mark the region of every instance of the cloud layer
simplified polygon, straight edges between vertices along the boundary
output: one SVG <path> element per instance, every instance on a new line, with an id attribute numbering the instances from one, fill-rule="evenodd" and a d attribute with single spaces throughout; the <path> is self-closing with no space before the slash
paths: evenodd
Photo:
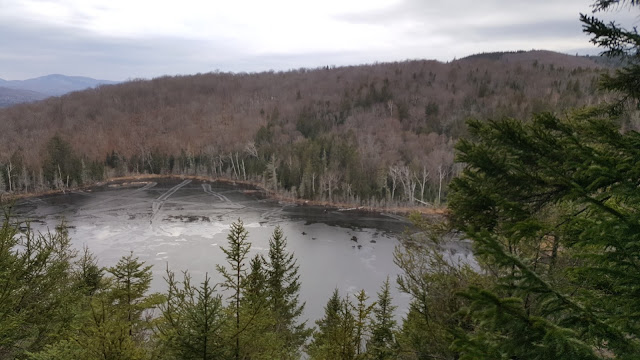
<path id="1" fill-rule="evenodd" d="M 214 71 L 248 72 L 334 65 L 343 65 L 422 58 L 447 60 L 485 51 L 544 49 L 566 52 L 596 52 L 582 33 L 578 14 L 590 11 L 590 1 L 520 0 L 455 1 L 401 0 L 327 0 L 320 2 L 292 0 L 256 1 L 248 0 L 222 1 L 183 0 L 179 1 L 150 0 L 0 0 L 0 79 L 22 79 L 52 73 L 87 76 L 112 80 Z"/>

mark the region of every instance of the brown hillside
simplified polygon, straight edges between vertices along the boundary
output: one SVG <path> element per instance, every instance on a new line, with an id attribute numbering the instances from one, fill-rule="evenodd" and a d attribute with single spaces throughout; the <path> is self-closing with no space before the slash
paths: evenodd
<path id="1" fill-rule="evenodd" d="M 330 186 L 341 195 L 375 191 L 380 185 L 386 193 L 395 193 L 385 185 L 392 182 L 391 167 L 410 168 L 415 179 L 421 172 L 440 185 L 442 173 L 435 178 L 439 166 L 452 163 L 452 146 L 456 138 L 465 135 L 465 120 L 470 117 L 489 118 L 512 116 L 525 119 L 533 112 L 548 111 L 562 112 L 566 109 L 599 103 L 605 97 L 597 92 L 598 78 L 606 69 L 589 59 L 544 51 L 532 51 L 520 53 L 483 54 L 447 63 L 423 60 L 333 68 L 307 69 L 249 74 L 212 73 L 131 81 L 123 84 L 106 86 L 0 110 L 0 165 L 17 154 L 33 173 L 47 161 L 46 144 L 56 133 L 70 143 L 73 150 L 87 161 L 104 160 L 106 155 L 114 152 L 129 162 L 129 170 L 141 171 L 147 162 L 150 170 L 175 172 L 166 159 L 154 168 L 157 154 L 218 157 L 219 162 L 207 166 L 241 176 L 235 164 L 228 159 L 229 153 L 261 159 L 252 174 L 242 174 L 246 178 L 253 176 L 266 182 L 264 172 L 270 160 L 276 179 L 272 186 L 300 191 L 304 176 L 305 159 L 301 158 L 304 149 L 312 149 L 315 158 L 324 158 L 324 165 L 312 164 L 313 174 L 310 184 L 314 189 L 311 196 L 318 196 L 314 176 L 326 175 L 331 167 L 330 157 L 349 148 L 354 159 L 342 159 L 335 164 L 336 169 L 354 160 L 361 172 L 346 179 L 337 169 L 336 185 L 326 178 L 322 197 L 331 197 Z M 366 177 L 378 181 L 360 189 L 354 177 Z M 330 153 L 328 140 L 337 149 Z M 410 191 L 411 184 L 406 184 L 405 192 Z M 133 157 L 140 163 L 132 166 Z M 444 182 L 453 171 L 447 171 Z"/>
<path id="2" fill-rule="evenodd" d="M 402 117 L 398 131 L 428 132 L 440 130 L 455 137 L 462 132 L 462 123 L 466 117 L 524 116 L 531 111 L 560 110 L 570 107 L 591 104 L 599 98 L 594 91 L 600 67 L 589 59 L 544 51 L 504 54 L 499 61 L 479 59 L 465 59 L 446 64 L 434 61 L 413 61 L 337 68 L 254 74 L 204 74 L 131 81 L 123 84 L 78 92 L 32 104 L 22 105 L 0 110 L 0 125 L 1 153 L 6 156 L 21 146 L 30 163 L 38 163 L 45 142 L 57 132 L 70 140 L 74 148 L 92 158 L 101 158 L 113 149 L 130 156 L 147 148 L 158 148 L 174 154 L 185 148 L 198 152 L 210 147 L 228 152 L 252 140 L 259 127 L 266 124 L 268 115 L 276 109 L 287 126 L 294 122 L 305 106 L 317 107 L 318 101 L 329 112 L 352 110 L 346 125 L 357 125 L 359 118 L 366 117 L 367 122 L 393 124 Z M 381 89 L 387 79 L 393 105 L 377 103 L 361 108 L 354 106 L 354 100 L 365 95 L 371 86 Z M 431 116 L 424 114 L 428 104 L 436 104 L 439 111 Z M 283 129 L 288 141 L 295 141 L 301 134 Z M 574 91 L 567 88 L 567 82 L 580 82 Z M 537 68 L 526 63 L 539 62 Z"/>

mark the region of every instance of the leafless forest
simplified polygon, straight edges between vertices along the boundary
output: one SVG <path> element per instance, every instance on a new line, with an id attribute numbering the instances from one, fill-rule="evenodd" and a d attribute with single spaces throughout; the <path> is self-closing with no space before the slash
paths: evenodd
<path id="1" fill-rule="evenodd" d="M 141 173 L 206 175 L 253 181 L 292 197 L 376 206 L 395 205 L 437 205 L 446 200 L 447 183 L 456 172 L 452 150 L 457 138 L 466 136 L 466 118 L 493 119 L 513 117 L 525 120 L 533 113 L 549 111 L 561 114 L 567 109 L 595 104 L 605 100 L 605 95 L 597 92 L 600 73 L 612 70 L 590 58 L 571 56 L 542 51 L 484 54 L 445 63 L 434 61 L 417 61 L 246 74 L 212 73 L 129 81 L 123 84 L 106 86 L 0 110 L 0 191 L 22 192 L 75 186 L 114 176 Z"/>

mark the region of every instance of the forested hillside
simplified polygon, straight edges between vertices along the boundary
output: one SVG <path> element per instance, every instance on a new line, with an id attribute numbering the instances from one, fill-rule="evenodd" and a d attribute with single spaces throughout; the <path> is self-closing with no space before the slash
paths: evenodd
<path id="1" fill-rule="evenodd" d="M 606 96 L 597 91 L 599 75 L 610 70 L 591 59 L 543 51 L 526 52 L 481 54 L 447 63 L 432 61 L 412 61 L 347 67 L 246 74 L 213 73 L 132 81 L 114 86 L 106 86 L 0 110 L 0 190 L 16 192 L 68 187 L 118 175 L 141 173 L 210 175 L 252 181 L 294 197 L 372 205 L 405 204 L 438 204 L 446 198 L 447 183 L 456 172 L 453 163 L 453 144 L 467 134 L 465 123 L 468 118 L 495 119 L 506 117 L 526 118 L 532 113 L 548 111 L 562 115 L 566 109 L 591 105 L 601 102 Z"/>
<path id="2" fill-rule="evenodd" d="M 274 187 L 308 189 L 305 176 L 319 177 L 320 190 L 309 193 L 315 197 L 348 196 L 354 170 L 363 175 L 374 166 L 385 180 L 382 193 L 368 194 L 375 199 L 395 201 L 421 195 L 403 185 L 421 169 L 420 156 L 447 152 L 457 137 L 456 158 L 464 166 L 450 184 L 449 212 L 440 218 L 413 215 L 414 232 L 403 237 L 394 254 L 402 273 L 397 279 L 398 288 L 410 298 L 410 307 L 400 323 L 395 321 L 389 281 L 382 284 L 374 302 L 370 293 L 328 294 L 324 316 L 312 327 L 300 317 L 298 264 L 279 228 L 270 238 L 268 255 L 246 258 L 251 246 L 241 220 L 231 225 L 223 250 L 226 262 L 215 267 L 218 280 L 192 284 L 189 275 L 166 272 L 167 292 L 149 295 L 150 267 L 130 253 L 112 267 L 99 268 L 89 250 L 79 255 L 72 249 L 64 225 L 51 234 L 36 234 L 7 214 L 0 232 L 0 357 L 20 359 L 299 359 L 304 351 L 311 360 L 403 359 L 490 360 L 498 359 L 633 360 L 640 355 L 640 133 L 633 128 L 640 111 L 640 42 L 636 27 L 627 29 L 596 17 L 621 6 L 637 13 L 639 1 L 601 0 L 593 3 L 594 14 L 580 16 L 585 30 L 606 55 L 625 60 L 625 66 L 608 74 L 599 69 L 586 70 L 531 60 L 531 54 L 488 54 L 447 64 L 417 62 L 356 68 L 365 78 L 378 71 L 385 76 L 337 96 L 346 113 L 340 117 L 339 107 L 321 85 L 335 82 L 342 69 L 326 69 L 309 72 L 316 77 L 314 99 L 297 81 L 287 94 L 266 95 L 256 88 L 256 122 L 234 116 L 246 107 L 220 109 L 230 123 L 217 118 L 209 133 L 185 142 L 196 112 L 188 112 L 186 90 L 208 86 L 183 86 L 184 98 L 158 100 L 159 85 L 208 78 L 227 84 L 210 97 L 212 105 L 225 93 L 223 104 L 252 104 L 232 90 L 236 78 L 277 79 L 306 78 L 307 74 L 211 75 L 131 83 L 76 95 L 122 105 L 109 119 L 133 122 L 140 131 L 144 124 L 161 124 L 144 139 L 133 139 L 122 128 L 122 150 L 101 149 L 100 135 L 117 143 L 106 130 L 80 131 L 104 116 L 96 113 L 91 121 L 68 107 L 74 96 L 31 107 L 13 108 L 2 114 L 36 124 L 36 111 L 61 110 L 51 114 L 59 132 L 74 130 L 87 137 L 52 136 L 56 131 L 33 127 L 8 140 L 30 139 L 8 163 L 8 173 L 35 171 L 61 181 L 77 174 L 126 171 L 182 172 L 203 171 L 241 178 L 262 177 Z M 414 78 L 401 65 L 434 66 L 423 75 L 433 83 L 452 72 L 456 75 L 433 93 L 425 80 L 405 94 L 420 94 L 415 104 L 399 95 L 405 83 L 393 78 Z M 161 143 L 162 131 L 176 120 L 159 115 L 171 108 L 189 113 L 174 143 Z M 475 263 L 456 262 L 447 243 L 464 238 L 472 243 Z M 149 99 L 157 99 L 155 117 L 152 104 L 115 94 L 135 87 Z M 604 90 L 612 94 L 606 103 L 593 92 L 598 72 Z M 556 113 L 523 114 L 521 118 L 502 118 L 512 112 L 536 111 L 536 105 Z M 451 173 L 450 164 L 438 160 L 425 170 Z M 213 152 L 198 151 L 199 139 L 210 135 Z M 504 87 L 509 73 L 522 87 Z M 113 151 L 107 158 L 88 163 L 102 151 Z M 478 116 L 456 127 L 457 116 Z M 25 185 L 9 176 L 12 186 Z M 78 156 L 86 147 L 97 151 Z M 197 109 L 205 95 L 191 104 Z M 458 101 L 473 98 L 473 106 Z M 84 142 L 96 138 L 93 148 Z M 396 183 L 395 170 L 403 174 Z M 43 138 L 33 137 L 38 128 Z M 520 104 L 515 94 L 524 94 Z M 491 82 L 480 80 L 486 73 Z"/>
<path id="3" fill-rule="evenodd" d="M 10 106 L 14 104 L 21 103 L 30 102 L 34 101 L 41 100 L 47 97 L 46 95 L 32 91 L 27 90 L 13 89 L 0 86 L 0 108 Z"/>

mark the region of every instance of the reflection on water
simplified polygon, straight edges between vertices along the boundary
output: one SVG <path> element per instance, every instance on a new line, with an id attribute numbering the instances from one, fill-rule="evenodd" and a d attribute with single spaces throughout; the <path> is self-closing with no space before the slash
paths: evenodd
<path id="1" fill-rule="evenodd" d="M 120 257 L 132 251 L 142 260 L 153 266 L 152 290 L 165 291 L 164 277 L 166 266 L 175 271 L 189 270 L 195 282 L 201 280 L 207 272 L 219 281 L 214 264 L 224 264 L 224 253 L 218 248 L 227 244 L 226 237 L 230 223 L 241 218 L 249 232 L 249 239 L 252 243 L 250 256 L 261 253 L 267 256 L 269 236 L 277 225 L 281 226 L 288 239 L 288 250 L 294 252 L 299 263 L 302 283 L 301 300 L 306 301 L 306 314 L 312 321 L 322 316 L 324 306 L 335 287 L 344 295 L 364 289 L 372 298 L 388 275 L 393 282 L 399 270 L 393 262 L 393 251 L 398 242 L 396 238 L 409 224 L 401 219 L 387 216 L 307 206 L 285 205 L 261 198 L 261 194 L 250 189 L 217 182 L 211 183 L 197 181 L 155 180 L 158 182 L 138 183 L 131 186 L 107 187 L 24 200 L 15 207 L 19 216 L 33 220 L 33 227 L 38 230 L 54 229 L 63 219 L 67 224 L 74 246 L 80 249 L 85 244 L 98 258 L 101 265 L 108 266 L 114 265 Z M 403 313 L 408 305 L 408 296 L 396 293 L 393 300 Z"/>

